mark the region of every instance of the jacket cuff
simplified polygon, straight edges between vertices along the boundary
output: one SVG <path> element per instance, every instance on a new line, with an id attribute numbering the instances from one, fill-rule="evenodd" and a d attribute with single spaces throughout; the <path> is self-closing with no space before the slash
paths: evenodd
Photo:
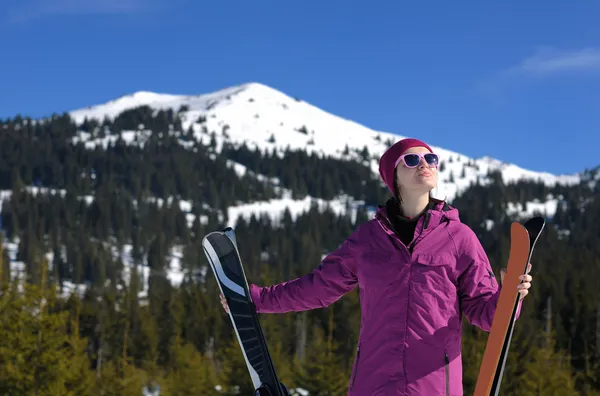
<path id="1" fill-rule="evenodd" d="M 256 312 L 260 314 L 260 301 L 261 301 L 260 297 L 260 293 L 262 288 L 254 284 L 250 284 L 249 287 L 250 296 L 249 296 L 254 306 Z"/>

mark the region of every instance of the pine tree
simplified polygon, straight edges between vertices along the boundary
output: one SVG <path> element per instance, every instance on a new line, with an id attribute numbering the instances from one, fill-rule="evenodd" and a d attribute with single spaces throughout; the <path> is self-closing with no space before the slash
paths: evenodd
<path id="1" fill-rule="evenodd" d="M 536 349 L 533 354 L 533 359 L 527 361 L 524 366 L 525 375 L 520 376 L 518 386 L 514 387 L 511 393 L 517 396 L 534 395 L 556 395 L 567 396 L 580 394 L 575 388 L 575 382 L 571 373 L 572 368 L 570 362 L 570 356 L 565 352 L 555 351 L 555 337 L 552 335 L 550 345 L 545 345 Z"/>
<path id="2" fill-rule="evenodd" d="M 310 395 L 329 396 L 341 396 L 346 395 L 348 388 L 348 384 L 350 372 L 348 366 L 341 363 L 343 360 L 338 353 L 338 341 L 334 340 L 331 336 L 333 329 L 329 329 L 331 330 L 328 338 L 320 327 L 314 327 L 312 341 L 306 359 L 303 363 L 296 361 L 293 369 L 294 375 L 293 386 L 307 390 Z"/>
<path id="3" fill-rule="evenodd" d="M 130 364 L 121 365 L 113 361 L 106 361 L 103 365 L 97 377 L 95 385 L 95 394 L 106 396 L 139 396 L 143 388 L 149 381 L 148 375 L 143 371 Z"/>
<path id="4" fill-rule="evenodd" d="M 190 343 L 182 343 L 181 339 L 177 338 L 173 343 L 170 350 L 171 361 L 165 377 L 164 387 L 161 387 L 161 395 L 178 396 L 186 396 L 207 395 L 215 393 L 215 388 L 217 384 L 217 379 L 211 362 L 204 356 Z"/>
<path id="5" fill-rule="evenodd" d="M 254 388 L 248 373 L 248 369 L 238 342 L 237 337 L 231 337 L 224 341 L 226 343 L 220 348 L 219 359 L 219 369 L 217 373 L 218 382 L 217 386 L 221 391 L 222 394 L 229 395 L 240 394 L 238 395 L 254 394 Z"/>
<path id="6" fill-rule="evenodd" d="M 68 311 L 54 312 L 49 309 L 55 304 L 56 298 L 53 291 L 45 292 L 41 286 L 23 283 L 23 294 L 14 289 L 3 292 L 0 302 L 0 365 L 0 388 L 3 394 L 50 394 L 75 396 L 76 395 L 91 395 L 93 388 L 92 373 L 89 369 L 89 361 L 86 354 L 87 342 L 76 333 L 68 334 Z"/>
<path id="7" fill-rule="evenodd" d="M 90 362 L 87 354 L 88 340 L 85 338 L 80 338 L 79 319 L 81 301 L 75 299 L 76 310 L 70 319 L 70 333 L 68 337 L 68 342 L 74 352 L 70 359 L 65 362 L 66 366 L 65 370 L 68 374 L 66 386 L 72 393 L 70 393 L 74 396 L 82 395 L 80 396 L 93 395 L 94 383 L 94 375 L 90 368 Z"/>

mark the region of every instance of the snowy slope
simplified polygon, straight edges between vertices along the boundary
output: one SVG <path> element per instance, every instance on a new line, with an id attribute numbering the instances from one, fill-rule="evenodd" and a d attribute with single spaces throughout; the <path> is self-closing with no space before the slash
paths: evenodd
<path id="1" fill-rule="evenodd" d="M 250 83 L 198 96 L 190 96 L 137 92 L 103 104 L 73 111 L 71 115 L 80 123 L 85 117 L 101 119 L 105 117 L 113 118 L 122 111 L 145 104 L 156 109 L 172 109 L 177 112 L 184 105 L 190 109 L 182 113 L 183 125 L 186 132 L 191 125 L 194 129 L 196 138 L 207 142 L 210 138 L 210 133 L 215 132 L 219 150 L 224 141 L 239 143 L 244 142 L 252 148 L 257 147 L 263 150 L 301 149 L 310 152 L 318 152 L 342 158 L 346 145 L 350 150 L 350 157 L 359 158 L 358 152 L 366 146 L 371 156 L 370 168 L 377 173 L 377 159 L 389 144 L 404 137 L 392 133 L 374 130 L 365 126 L 329 113 L 301 100 L 296 99 L 260 83 Z M 435 193 L 436 197 L 452 200 L 456 194 L 478 179 L 485 184 L 488 170 L 501 170 L 505 182 L 522 179 L 538 179 L 549 185 L 556 183 L 574 184 L 580 182 L 580 174 L 558 175 L 531 171 L 487 157 L 476 159 L 437 146 L 431 141 L 433 149 L 440 154 L 445 166 L 440 175 L 440 187 Z M 91 134 L 81 133 L 79 140 L 87 141 L 90 147 L 100 144 L 105 145 L 110 137 L 95 140 Z M 123 132 L 123 138 L 132 143 L 136 135 L 148 134 L 146 130 Z"/>

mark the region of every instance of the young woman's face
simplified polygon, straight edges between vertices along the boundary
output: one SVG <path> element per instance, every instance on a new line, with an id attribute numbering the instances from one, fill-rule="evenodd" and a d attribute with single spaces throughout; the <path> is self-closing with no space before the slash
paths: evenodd
<path id="1" fill-rule="evenodd" d="M 402 160 L 398 164 L 396 170 L 396 175 L 398 186 L 400 186 L 400 193 L 407 192 L 425 194 L 432 190 L 437 184 L 438 174 L 438 170 L 436 166 L 427 164 L 424 158 L 420 158 L 420 162 L 418 166 L 414 168 L 408 168 Z M 414 147 L 407 150 L 404 154 L 415 153 L 424 154 L 431 153 L 426 147 Z"/>

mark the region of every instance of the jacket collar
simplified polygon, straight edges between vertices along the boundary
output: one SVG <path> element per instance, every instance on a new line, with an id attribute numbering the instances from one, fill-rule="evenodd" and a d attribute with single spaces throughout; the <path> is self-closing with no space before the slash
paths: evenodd
<path id="1" fill-rule="evenodd" d="M 431 231 L 444 222 L 456 221 L 460 221 L 459 215 L 459 211 L 444 201 L 433 198 L 430 198 L 430 204 L 428 207 L 419 218 L 417 225 L 417 229 L 419 233 L 423 230 Z M 375 217 L 382 225 L 388 234 L 393 235 L 393 231 L 390 226 L 391 222 L 387 210 L 387 205 L 394 204 L 397 203 L 392 201 L 396 198 L 392 198 L 384 205 L 379 205 L 375 215 Z"/>

